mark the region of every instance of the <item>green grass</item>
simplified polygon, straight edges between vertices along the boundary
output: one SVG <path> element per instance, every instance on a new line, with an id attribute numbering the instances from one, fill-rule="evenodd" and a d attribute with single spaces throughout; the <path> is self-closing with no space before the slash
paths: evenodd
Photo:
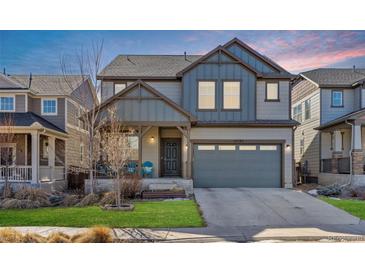
<path id="1" fill-rule="evenodd" d="M 134 202 L 135 207 L 133 211 L 124 212 L 118 211 L 106 211 L 96 206 L 88 207 L 50 208 L 28 209 L 20 209 L 0 210 L 0 226 L 55 226 L 78 227 L 89 227 L 97 225 L 112 227 L 144 228 L 195 227 L 199 227 L 204 225 L 204 221 L 200 215 L 197 204 L 192 200 L 183 200 L 179 201 L 166 201 Z"/>
<path id="2" fill-rule="evenodd" d="M 365 220 L 365 201 L 360 200 L 344 199 L 339 200 L 333 199 L 327 197 L 321 196 L 320 199 L 347 212 L 361 219 Z"/>

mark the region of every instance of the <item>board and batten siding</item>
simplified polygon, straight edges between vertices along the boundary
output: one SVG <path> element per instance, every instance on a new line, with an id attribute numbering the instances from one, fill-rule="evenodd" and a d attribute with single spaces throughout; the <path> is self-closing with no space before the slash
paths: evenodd
<path id="1" fill-rule="evenodd" d="M 66 129 L 65 112 L 65 98 L 57 98 L 57 115 L 42 115 L 41 112 L 41 98 L 30 98 L 28 95 L 28 105 L 29 111 L 31 111 L 52 123 L 58 127 L 64 130 Z M 53 97 L 46 97 L 49 98 L 55 98 Z"/>
<path id="2" fill-rule="evenodd" d="M 289 98 L 290 94 L 289 83 L 288 81 L 279 81 L 279 102 L 273 101 L 265 101 L 266 97 L 266 81 L 257 81 L 257 86 L 256 90 L 257 94 L 256 107 L 256 117 L 259 121 L 260 119 L 265 120 L 285 120 L 289 119 Z"/>
<path id="3" fill-rule="evenodd" d="M 356 93 L 354 89 L 321 89 L 322 96 L 321 107 L 322 115 L 321 124 L 323 124 L 340 117 L 354 111 L 358 110 L 360 107 L 359 102 L 359 98 L 354 94 Z M 331 107 L 331 98 L 332 90 L 343 90 L 343 107 Z"/>
<path id="4" fill-rule="evenodd" d="M 195 116 L 199 121 L 212 122 L 223 121 L 221 122 L 255 120 L 255 101 L 256 79 L 255 75 L 240 65 L 236 64 L 229 64 L 225 63 L 220 65 L 216 63 L 205 63 L 197 65 L 197 66 L 184 74 L 183 79 L 183 107 Z M 199 111 L 198 108 L 198 80 L 206 81 L 209 80 L 216 81 L 216 109 Z M 241 82 L 240 89 L 241 95 L 240 102 L 241 110 L 223 110 L 223 80 L 236 80 Z"/>
<path id="5" fill-rule="evenodd" d="M 155 89 L 159 92 L 173 101 L 179 105 L 181 105 L 182 104 L 181 100 L 182 96 L 182 85 L 181 81 L 146 81 L 146 83 Z M 102 96 L 101 95 L 102 101 L 102 102 L 111 97 L 114 95 L 114 82 L 110 81 L 103 81 Z M 134 83 L 134 81 L 128 81 L 126 82 L 127 86 L 128 86 Z M 120 83 L 120 81 L 117 82 Z"/>
<path id="6" fill-rule="evenodd" d="M 162 99 L 157 97 L 149 91 L 142 86 L 140 92 L 138 87 L 136 87 L 130 91 L 121 98 L 118 97 L 113 104 L 116 108 L 117 114 L 120 121 L 131 122 L 189 122 L 189 118 L 185 115 L 172 106 Z M 107 109 L 104 109 L 101 113 L 102 116 L 108 116 Z M 141 96 L 140 100 L 134 99 L 139 96 Z M 152 101 L 151 98 L 156 98 Z"/>
<path id="7" fill-rule="evenodd" d="M 320 142 L 320 131 L 313 129 L 320 125 L 320 89 L 317 88 L 316 90 L 300 100 L 293 104 L 292 112 L 293 114 L 293 108 L 299 104 L 302 104 L 302 121 L 300 125 L 296 128 L 294 135 L 295 150 L 294 151 L 294 158 L 296 163 L 300 162 L 303 166 L 307 160 L 308 166 L 309 176 L 313 177 L 317 177 L 320 170 L 319 154 Z M 304 120 L 305 114 L 304 102 L 309 99 L 311 100 L 311 118 L 307 120 Z M 300 152 L 301 142 L 302 138 L 304 138 L 304 144 L 303 153 Z"/>
<path id="8" fill-rule="evenodd" d="M 276 71 L 271 68 L 271 67 L 267 65 L 256 57 L 240 46 L 241 45 L 235 44 L 233 44 L 227 48 L 227 50 L 234 54 L 237 57 L 243 61 L 243 62 L 248 64 L 255 68 L 257 71 L 265 73 L 272 73 Z"/>

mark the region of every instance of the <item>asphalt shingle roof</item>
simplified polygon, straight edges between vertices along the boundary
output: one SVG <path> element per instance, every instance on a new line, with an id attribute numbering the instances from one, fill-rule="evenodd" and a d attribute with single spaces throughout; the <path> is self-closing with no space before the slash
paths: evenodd
<path id="1" fill-rule="evenodd" d="M 66 132 L 52 123 L 48 121 L 36 114 L 32 112 L 20 113 L 14 112 L 16 113 L 6 113 L 2 112 L 4 113 L 0 113 L 0 121 L 4 120 L 7 116 L 8 117 L 13 121 L 14 126 L 26 126 L 24 127 L 30 126 L 34 123 L 37 122 L 44 127 L 53 130 L 63 133 L 67 134 Z"/>
<path id="2" fill-rule="evenodd" d="M 321 87 L 330 86 L 351 86 L 358 81 L 365 80 L 365 69 L 357 69 L 350 68 L 352 69 L 332 68 L 321 68 L 301 73 L 302 75 L 316 83 Z"/>
<path id="3" fill-rule="evenodd" d="M 71 75 L 67 76 L 67 82 L 63 75 L 32 75 L 32 80 L 29 89 L 33 92 L 38 95 L 69 95 L 77 88 L 82 84 L 85 78 L 80 75 Z M 9 78 L 19 83 L 19 84 L 28 88 L 29 84 L 30 75 L 10 75 Z"/>
<path id="4" fill-rule="evenodd" d="M 0 74 L 0 89 L 22 89 L 26 88 L 26 87 L 17 82 L 13 80 L 1 73 Z"/>
<path id="5" fill-rule="evenodd" d="M 185 55 L 118 55 L 115 59 L 100 72 L 99 77 L 116 77 L 120 76 L 127 77 L 176 77 L 176 74 L 197 60 L 202 56 L 200 55 L 187 55 L 185 59 Z"/>

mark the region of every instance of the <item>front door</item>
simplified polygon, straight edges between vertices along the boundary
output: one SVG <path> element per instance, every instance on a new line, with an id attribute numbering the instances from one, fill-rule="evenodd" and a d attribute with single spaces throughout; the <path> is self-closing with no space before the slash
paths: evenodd
<path id="1" fill-rule="evenodd" d="M 181 176 L 181 139 L 161 139 L 162 141 L 161 152 L 161 175 L 164 176 Z"/>

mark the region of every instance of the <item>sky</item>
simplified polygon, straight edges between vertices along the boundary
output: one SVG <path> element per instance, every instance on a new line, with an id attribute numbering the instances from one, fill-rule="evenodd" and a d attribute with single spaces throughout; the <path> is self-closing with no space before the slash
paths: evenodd
<path id="1" fill-rule="evenodd" d="M 261 53 L 272 59 L 292 73 L 297 73 L 321 67 L 346 67 L 350 68 L 354 65 L 359 68 L 365 68 L 365 31 L 237 31 L 224 30 L 216 31 L 4 31 L 0 31 L 0 67 L 1 73 L 5 67 L 7 74 L 54 74 L 61 73 L 60 59 L 63 55 L 68 60 L 74 60 L 80 50 L 90 49 L 93 44 L 103 41 L 102 67 L 106 65 L 118 54 L 181 54 L 185 51 L 189 54 L 205 54 L 217 46 L 225 43 L 235 37 L 240 39 Z"/>

